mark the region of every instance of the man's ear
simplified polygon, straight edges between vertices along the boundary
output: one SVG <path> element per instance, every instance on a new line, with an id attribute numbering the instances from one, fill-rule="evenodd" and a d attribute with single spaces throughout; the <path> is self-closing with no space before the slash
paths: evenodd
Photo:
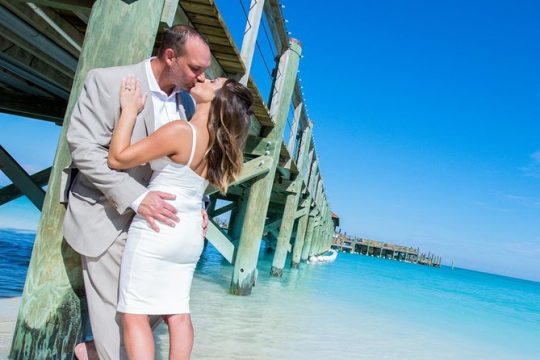
<path id="1" fill-rule="evenodd" d="M 162 55 L 165 60 L 169 66 L 176 58 L 177 58 L 176 53 L 173 49 L 169 48 L 168 48 L 164 50 L 163 55 Z"/>

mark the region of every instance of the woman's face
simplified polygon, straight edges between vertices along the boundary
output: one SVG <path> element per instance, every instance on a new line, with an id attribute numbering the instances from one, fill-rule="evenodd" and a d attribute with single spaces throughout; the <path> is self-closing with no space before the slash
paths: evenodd
<path id="1" fill-rule="evenodd" d="M 204 82 L 196 83 L 194 87 L 192 88 L 190 92 L 197 104 L 208 102 L 211 102 L 215 96 L 216 92 L 221 88 L 227 79 L 222 77 L 212 80 L 205 80 Z"/>

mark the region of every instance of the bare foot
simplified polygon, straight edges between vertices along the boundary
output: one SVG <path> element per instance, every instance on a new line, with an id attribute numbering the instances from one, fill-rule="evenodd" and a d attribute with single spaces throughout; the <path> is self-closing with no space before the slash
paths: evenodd
<path id="1" fill-rule="evenodd" d="M 74 351 L 75 355 L 78 360 L 99 360 L 95 346 L 94 341 L 88 341 L 90 342 L 85 342 L 77 344 L 75 347 Z"/>

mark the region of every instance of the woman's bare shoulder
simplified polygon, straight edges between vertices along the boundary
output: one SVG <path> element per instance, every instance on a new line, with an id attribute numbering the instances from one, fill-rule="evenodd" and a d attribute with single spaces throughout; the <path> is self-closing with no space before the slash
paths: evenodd
<path id="1" fill-rule="evenodd" d="M 187 136 L 189 135 L 191 138 L 191 132 L 192 132 L 191 128 L 187 122 L 188 121 L 182 120 L 174 120 L 164 125 L 157 130 L 164 133 L 168 135 L 178 136 L 182 137 Z"/>

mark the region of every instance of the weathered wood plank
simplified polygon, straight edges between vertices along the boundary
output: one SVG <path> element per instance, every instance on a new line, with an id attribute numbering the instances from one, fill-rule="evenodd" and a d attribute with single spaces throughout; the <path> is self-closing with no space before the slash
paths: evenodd
<path id="1" fill-rule="evenodd" d="M 2 37 L 18 46 L 33 56 L 34 56 L 51 67 L 52 68 L 66 76 L 73 77 L 74 73 L 74 68 L 73 70 L 61 63 L 57 59 L 50 56 L 14 32 L 10 30 L 2 25 L 0 25 L 0 34 L 2 34 Z"/>
<path id="2" fill-rule="evenodd" d="M 265 2 L 264 11 L 268 25 L 270 29 L 274 43 L 278 53 L 280 53 L 285 46 L 286 48 L 288 41 L 288 35 L 287 35 L 284 23 L 280 3 L 276 0 L 266 0 Z"/>
<path id="3" fill-rule="evenodd" d="M 213 16 L 207 16 L 206 14 L 190 13 L 190 18 L 191 22 L 195 25 L 205 25 L 217 27 L 221 26 L 220 22 Z"/>
<path id="4" fill-rule="evenodd" d="M 27 196 L 34 205 L 40 210 L 42 209 L 45 193 L 41 187 L 33 181 L 32 177 L 27 173 L 7 151 L 4 147 L 0 145 L 0 168 L 4 173 L 23 194 Z"/>
<path id="5" fill-rule="evenodd" d="M 223 214 L 234 209 L 235 207 L 235 203 L 233 202 L 220 208 L 212 211 L 210 212 L 209 210 L 209 215 L 214 218 Z"/>
<path id="6" fill-rule="evenodd" d="M 238 179 L 234 182 L 229 185 L 232 186 L 243 183 L 256 177 L 264 174 L 268 172 L 272 164 L 272 160 L 270 156 L 261 156 L 244 163 L 241 173 Z M 218 192 L 218 189 L 210 185 L 204 194 L 211 195 Z"/>
<path id="7" fill-rule="evenodd" d="M 174 21 L 178 7 L 178 0 L 165 0 L 163 7 L 163 11 L 162 13 L 160 22 L 165 25 L 169 27 L 175 25 Z"/>
<path id="8" fill-rule="evenodd" d="M 32 67 L 17 62 L 13 60 L 8 56 L 3 53 L 0 53 L 0 67 L 3 68 L 12 73 L 35 85 L 46 92 L 44 95 L 50 96 L 48 94 L 67 100 L 69 96 L 69 92 L 68 91 L 50 83 L 48 80 L 41 77 L 40 73 L 35 71 Z M 28 92 L 33 93 L 33 88 Z M 40 93 L 35 94 L 40 96 Z"/>
<path id="9" fill-rule="evenodd" d="M 67 104 L 65 101 L 36 96 L 30 96 L 26 94 L 17 94 L 13 92 L 0 89 L 0 111 L 6 113 L 54 122 L 58 124 L 62 124 Z"/>
<path id="10" fill-rule="evenodd" d="M 240 83 L 246 85 L 249 79 L 252 62 L 255 48 L 264 5 L 264 1 L 252 0 L 250 5 L 248 17 L 245 28 L 240 55 L 246 68 L 245 73 L 240 80 Z"/>
<path id="11" fill-rule="evenodd" d="M 224 234 L 216 223 L 211 219 L 209 221 L 207 234 L 206 237 L 212 244 L 229 263 L 233 263 L 234 246 L 226 234 Z"/>
<path id="12" fill-rule="evenodd" d="M 14 184 L 11 184 L 0 188 L 0 206 L 11 201 L 16 199 L 24 195 Z M 47 185 L 48 181 L 51 171 L 51 167 L 40 171 L 30 176 L 32 181 L 38 186 L 41 187 Z"/>
<path id="13" fill-rule="evenodd" d="M 96 1 L 94 0 L 32 0 L 32 3 L 45 6 L 47 7 L 73 11 L 90 9 Z M 25 0 L 13 0 L 19 2 L 28 2 Z"/>
<path id="14" fill-rule="evenodd" d="M 253 108 L 258 120 L 263 127 L 273 127 L 274 123 L 271 119 L 268 109 L 265 102 L 258 89 L 252 77 L 250 77 L 248 83 L 248 87 L 252 93 L 255 101 Z"/>
<path id="15" fill-rule="evenodd" d="M 51 95 L 37 87 L 30 84 L 20 77 L 10 72 L 8 72 L 0 68 L 0 82 L 5 84 L 14 89 L 24 93 L 30 94 L 33 96 L 41 96 L 53 98 Z"/>
<path id="16" fill-rule="evenodd" d="M 84 36 L 68 22 L 63 19 L 58 13 L 46 8 L 42 8 L 33 3 L 26 3 L 1 0 L 0 3 L 41 33 L 46 35 L 57 44 L 77 58 L 79 56 Z M 73 43 L 67 40 L 40 15 L 37 13 L 40 13 L 50 20 L 59 27 L 61 31 L 73 41 Z"/>
<path id="17" fill-rule="evenodd" d="M 52 67 L 35 56 L 21 48 L 15 44 L 5 39 L 0 38 L 0 48 L 7 49 L 0 53 L 0 58 L 1 58 L 27 70 L 35 75 L 45 79 L 53 85 L 67 91 L 70 90 L 73 82 L 72 73 L 71 77 L 63 74 L 57 71 Z"/>
<path id="18" fill-rule="evenodd" d="M 217 10 L 214 6 L 202 3 L 198 3 L 191 1 L 185 0 L 181 0 L 180 5 L 188 15 L 191 13 L 206 15 L 218 16 L 217 15 Z"/>
<path id="19" fill-rule="evenodd" d="M 246 141 L 246 145 L 244 149 L 244 153 L 258 156 L 267 155 L 272 151 L 275 144 L 268 139 L 252 135 L 250 135 Z"/>

